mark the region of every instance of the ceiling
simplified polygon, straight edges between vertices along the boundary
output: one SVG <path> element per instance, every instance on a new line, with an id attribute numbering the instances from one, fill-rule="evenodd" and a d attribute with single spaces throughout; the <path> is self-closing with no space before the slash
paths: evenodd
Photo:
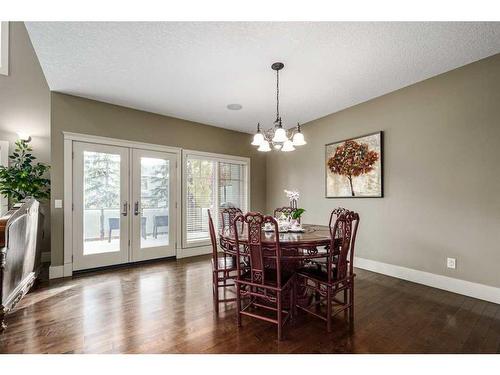
<path id="1" fill-rule="evenodd" d="M 293 126 L 298 122 L 304 123 L 500 52 L 500 23 L 472 22 L 457 23 L 321 22 L 56 22 L 26 22 L 28 31 L 51 90 L 240 131 L 253 132 L 258 121 L 265 127 L 270 127 L 275 117 L 275 72 L 269 68 L 274 61 L 282 61 L 286 66 L 280 74 L 280 109 L 285 127 Z M 228 110 L 227 104 L 242 104 L 242 110 Z"/>

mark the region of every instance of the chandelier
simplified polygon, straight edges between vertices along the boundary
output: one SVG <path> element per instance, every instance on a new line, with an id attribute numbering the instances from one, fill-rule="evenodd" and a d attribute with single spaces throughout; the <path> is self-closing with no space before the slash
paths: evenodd
<path id="1" fill-rule="evenodd" d="M 266 152 L 273 150 L 287 152 L 295 150 L 295 146 L 301 146 L 307 144 L 301 131 L 300 124 L 297 122 L 297 126 L 289 129 L 285 129 L 282 124 L 282 120 L 279 113 L 279 71 L 285 66 L 280 61 L 272 64 L 271 68 L 276 71 L 276 119 L 272 128 L 262 131 L 259 122 L 257 126 L 257 132 L 254 136 L 253 140 L 251 144 L 258 147 L 257 151 Z"/>

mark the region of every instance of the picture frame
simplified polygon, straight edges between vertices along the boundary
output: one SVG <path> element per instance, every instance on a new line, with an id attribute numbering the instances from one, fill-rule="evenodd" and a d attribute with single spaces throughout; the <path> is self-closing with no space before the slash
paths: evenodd
<path id="1" fill-rule="evenodd" d="M 384 198 L 383 158 L 384 156 L 383 131 L 380 131 L 325 144 L 325 198 Z M 353 164 L 353 157 L 356 162 Z"/>

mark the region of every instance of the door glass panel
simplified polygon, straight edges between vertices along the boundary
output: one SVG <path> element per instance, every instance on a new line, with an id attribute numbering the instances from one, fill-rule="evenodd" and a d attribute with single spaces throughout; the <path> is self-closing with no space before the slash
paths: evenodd
<path id="1" fill-rule="evenodd" d="M 83 254 L 86 255 L 120 251 L 120 155 L 100 152 L 88 151 L 84 151 L 83 154 L 84 173 L 83 178 L 84 183 L 83 196 L 84 209 L 83 216 L 83 228 L 84 232 L 83 241 Z"/>
<path id="2" fill-rule="evenodd" d="M 164 159 L 147 157 L 141 157 L 141 195 L 140 199 L 141 209 L 141 221 L 140 225 L 141 229 L 141 248 L 164 246 L 169 245 L 169 221 L 169 172 L 170 170 L 169 161 Z"/>

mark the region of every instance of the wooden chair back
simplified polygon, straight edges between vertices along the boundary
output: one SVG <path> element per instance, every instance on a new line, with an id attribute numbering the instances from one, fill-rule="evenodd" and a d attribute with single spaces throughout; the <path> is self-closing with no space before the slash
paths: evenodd
<path id="1" fill-rule="evenodd" d="M 229 208 L 224 208 L 220 209 L 220 223 L 219 225 L 222 232 L 226 230 L 229 230 L 232 234 L 233 227 L 233 223 L 235 219 L 237 216 L 242 214 L 242 210 L 236 207 L 227 207 Z"/>
<path id="2" fill-rule="evenodd" d="M 353 274 L 353 265 L 355 238 L 356 237 L 359 221 L 359 215 L 354 212 L 345 210 L 345 212 L 339 214 L 331 231 L 331 239 L 330 248 L 333 249 L 337 248 L 337 252 L 331 251 L 329 255 L 327 264 L 328 280 L 330 282 L 341 280 Z"/>
<path id="3" fill-rule="evenodd" d="M 349 211 L 348 210 L 342 207 L 336 207 L 331 213 L 329 221 L 330 232 L 332 231 L 334 223 L 341 214 L 344 214 Z"/>
<path id="4" fill-rule="evenodd" d="M 209 232 L 211 241 L 212 249 L 212 255 L 214 263 L 214 265 L 218 265 L 218 252 L 217 239 L 214 225 L 210 210 L 208 210 L 208 212 Z"/>
<path id="5" fill-rule="evenodd" d="M 245 215 L 240 215 L 236 217 L 233 223 L 237 253 L 237 257 L 238 277 L 240 278 L 242 274 L 240 269 L 240 265 L 246 257 L 249 261 L 250 273 L 250 279 L 252 283 L 266 285 L 266 269 L 264 259 L 263 251 L 266 251 L 266 259 L 274 259 L 276 267 L 273 269 L 269 268 L 267 273 L 273 272 L 272 278 L 276 280 L 276 287 L 281 288 L 281 251 L 279 241 L 278 223 L 272 216 L 265 216 L 258 212 L 250 212 Z M 262 226 L 268 223 L 272 223 L 274 234 L 274 242 L 266 245 L 264 250 L 262 243 Z M 245 251 L 240 241 L 241 231 L 238 229 L 239 225 L 246 231 L 247 243 Z"/>

